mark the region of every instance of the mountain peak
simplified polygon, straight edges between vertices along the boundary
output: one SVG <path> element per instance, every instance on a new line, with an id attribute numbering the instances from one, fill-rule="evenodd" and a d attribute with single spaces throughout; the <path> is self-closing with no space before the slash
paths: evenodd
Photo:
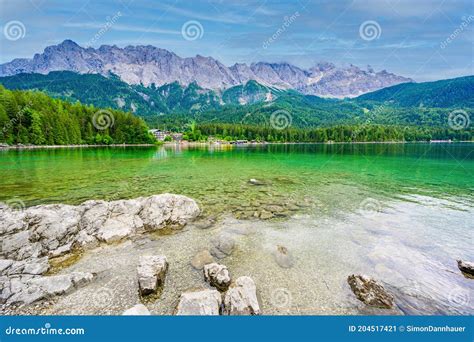
<path id="1" fill-rule="evenodd" d="M 57 45 L 57 47 L 67 48 L 69 49 L 76 48 L 80 48 L 80 47 L 77 43 L 72 40 L 68 39 L 65 39 L 64 41 Z"/>
<path id="2" fill-rule="evenodd" d="M 211 56 L 206 57 L 199 54 L 194 57 L 183 58 L 170 51 L 150 45 L 130 45 L 123 48 L 107 45 L 103 45 L 98 48 L 83 48 L 69 38 L 59 44 L 47 47 L 42 54 L 37 54 L 31 59 L 17 59 L 0 66 L 0 76 L 8 76 L 20 73 L 35 73 L 46 74 L 52 71 L 61 70 L 82 73 L 94 73 L 108 76 L 111 72 L 129 84 L 142 84 L 146 86 L 153 84 L 159 86 L 175 82 L 185 86 L 194 82 L 203 89 L 223 90 L 236 85 L 244 85 L 251 81 L 255 81 L 263 85 L 283 89 L 293 89 L 305 94 L 332 97 L 352 97 L 388 86 L 410 81 L 412 80 L 383 71 L 376 73 L 363 70 L 356 66 L 340 68 L 329 62 L 321 62 L 307 70 L 286 62 L 255 62 L 251 64 L 237 63 L 229 68 Z"/>

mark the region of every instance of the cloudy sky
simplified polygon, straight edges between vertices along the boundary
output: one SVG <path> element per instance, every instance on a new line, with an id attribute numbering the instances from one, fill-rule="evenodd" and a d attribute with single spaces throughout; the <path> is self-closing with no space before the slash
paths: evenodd
<path id="1" fill-rule="evenodd" d="M 105 44 L 123 47 L 127 45 L 153 45 L 170 50 L 184 57 L 197 55 L 212 56 L 229 65 L 238 62 L 251 62 L 262 61 L 277 62 L 286 61 L 301 67 L 308 67 L 318 62 L 329 61 L 339 65 L 354 64 L 364 68 L 369 64 L 376 70 L 384 69 L 420 81 L 441 79 L 474 74 L 473 58 L 474 50 L 474 2 L 470 0 L 359 0 L 355 1 L 345 0 L 295 0 L 291 1 L 249 0 L 150 1 L 146 0 L 0 0 L 0 22 L 2 31 L 0 37 L 0 64 L 20 57 L 29 58 L 49 45 L 57 44 L 66 39 L 72 39 L 80 45 L 96 47 Z"/>

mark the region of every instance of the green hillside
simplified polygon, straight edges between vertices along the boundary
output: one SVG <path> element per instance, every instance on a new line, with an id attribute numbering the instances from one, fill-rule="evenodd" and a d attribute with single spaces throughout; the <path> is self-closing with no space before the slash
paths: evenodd
<path id="1" fill-rule="evenodd" d="M 10 89 L 31 89 L 44 91 L 51 96 L 72 102 L 79 101 L 84 104 L 133 112 L 144 119 L 150 126 L 181 130 L 192 121 L 202 124 L 213 123 L 225 123 L 249 125 L 269 125 L 275 112 L 287 113 L 292 126 L 297 128 L 328 127 L 336 125 L 363 125 L 374 124 L 446 128 L 450 111 L 463 109 L 472 119 L 474 104 L 474 76 L 434 82 L 401 84 L 363 95 L 355 99 L 329 99 L 307 95 L 291 90 L 281 90 L 265 86 L 253 81 L 227 89 L 221 92 L 204 89 L 193 83 L 187 86 L 182 86 L 176 82 L 159 86 L 129 85 L 114 75 L 80 74 L 58 70 L 47 75 L 33 74 L 21 74 L 14 76 L 0 78 L 0 83 Z"/>
<path id="2" fill-rule="evenodd" d="M 474 76 L 467 76 L 458 78 L 438 81 L 434 82 L 414 83 L 404 83 L 359 96 L 356 101 L 367 101 L 386 102 L 392 105 L 404 107 L 438 107 L 442 108 L 451 107 L 474 107 Z"/>

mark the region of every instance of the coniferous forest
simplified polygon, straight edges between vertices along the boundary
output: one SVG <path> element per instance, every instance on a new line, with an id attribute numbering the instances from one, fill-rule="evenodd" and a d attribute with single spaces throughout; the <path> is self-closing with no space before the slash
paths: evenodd
<path id="1" fill-rule="evenodd" d="M 131 144 L 154 143 L 154 139 L 148 132 L 148 128 L 144 121 L 133 114 L 111 109 L 106 110 L 80 104 L 79 102 L 71 103 L 58 99 L 54 99 L 41 92 L 31 91 L 10 91 L 0 85 L 0 143 L 17 144 L 49 145 L 86 144 Z"/>
<path id="2" fill-rule="evenodd" d="M 416 108 L 394 107 L 374 102 L 364 102 L 364 106 L 372 109 L 361 112 L 355 103 L 320 100 L 323 108 L 314 108 L 300 104 L 295 100 L 290 103 L 283 102 L 274 107 L 267 107 L 259 103 L 248 106 L 225 106 L 221 108 L 202 111 L 197 116 L 194 112 L 147 116 L 141 116 L 111 108 L 103 109 L 90 105 L 85 105 L 76 100 L 53 98 L 40 91 L 8 90 L 0 85 L 0 143 L 44 145 L 111 144 L 133 144 L 154 143 L 156 139 L 148 133 L 147 121 L 152 127 L 184 133 L 183 138 L 190 141 L 207 141 L 209 137 L 216 139 L 229 141 L 242 140 L 274 142 L 305 142 L 424 141 L 437 140 L 472 141 L 474 132 L 469 126 L 459 130 L 452 129 L 448 124 L 449 108 Z M 296 112 L 292 119 L 292 124 L 279 130 L 269 120 L 275 109 L 288 113 Z M 472 111 L 467 107 L 465 113 L 469 116 Z M 253 109 L 250 116 L 248 109 Z"/>
<path id="3" fill-rule="evenodd" d="M 472 140 L 473 136 L 471 130 L 455 130 L 444 128 L 407 126 L 383 125 L 340 125 L 328 127 L 308 128 L 289 128 L 280 130 L 267 126 L 241 125 L 228 124 L 204 124 L 197 125 L 195 130 L 190 129 L 186 135 L 190 140 L 205 140 L 209 135 L 221 139 L 230 141 L 237 140 L 249 140 L 273 142 L 317 142 L 319 143 L 333 141 L 334 142 L 360 142 L 419 141 L 441 140 L 468 141 Z"/>

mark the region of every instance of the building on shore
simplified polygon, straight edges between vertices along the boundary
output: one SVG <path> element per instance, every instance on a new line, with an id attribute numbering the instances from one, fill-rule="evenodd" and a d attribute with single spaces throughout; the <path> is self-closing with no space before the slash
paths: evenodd
<path id="1" fill-rule="evenodd" d="M 450 143 L 452 142 L 451 139 L 446 139 L 448 140 L 430 140 L 430 143 Z"/>
<path id="2" fill-rule="evenodd" d="M 176 142 L 182 141 L 183 137 L 183 135 L 182 133 L 178 133 L 167 131 L 156 129 L 152 129 L 148 131 L 155 136 L 155 138 L 159 141 L 166 141 L 164 140 L 168 137 L 170 137 L 172 141 L 178 141 Z"/>

